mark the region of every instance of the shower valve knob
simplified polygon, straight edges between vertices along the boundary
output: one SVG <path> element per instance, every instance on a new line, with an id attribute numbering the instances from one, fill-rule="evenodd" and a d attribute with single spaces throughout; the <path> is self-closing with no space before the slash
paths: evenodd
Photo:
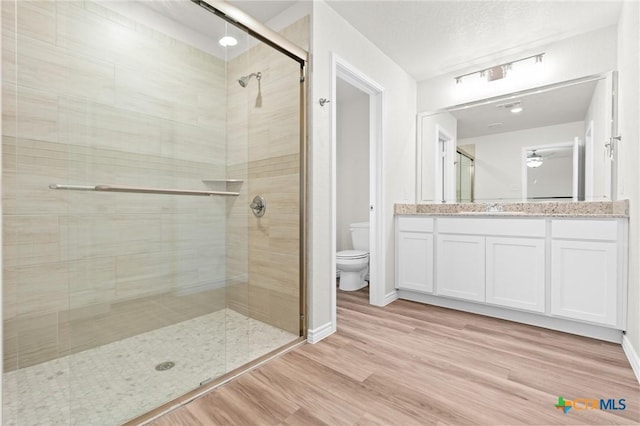
<path id="1" fill-rule="evenodd" d="M 259 195 L 258 195 L 253 198 L 253 199 L 250 205 L 250 207 L 253 213 L 256 217 L 263 217 L 266 211 L 266 203 L 263 197 Z"/>

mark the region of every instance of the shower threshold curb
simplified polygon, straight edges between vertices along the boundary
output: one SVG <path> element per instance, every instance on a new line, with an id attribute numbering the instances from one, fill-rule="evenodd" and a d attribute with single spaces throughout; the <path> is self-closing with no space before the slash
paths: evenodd
<path id="1" fill-rule="evenodd" d="M 153 410 L 123 424 L 123 426 L 143 426 L 199 398 L 249 372 L 258 368 L 272 360 L 281 356 L 297 348 L 306 344 L 306 338 L 302 336 L 292 342 L 270 352 L 249 363 L 205 384 L 190 392 L 164 404 Z"/>

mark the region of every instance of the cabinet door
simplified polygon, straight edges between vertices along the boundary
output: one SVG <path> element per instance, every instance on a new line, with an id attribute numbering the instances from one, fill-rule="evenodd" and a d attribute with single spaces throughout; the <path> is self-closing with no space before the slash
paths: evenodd
<path id="1" fill-rule="evenodd" d="M 604 325 L 617 326 L 618 279 L 617 272 L 617 244 L 612 242 L 572 241 L 552 240 L 552 267 L 551 286 L 552 290 L 551 307 L 552 314 L 575 319 L 599 323 Z"/>
<path id="2" fill-rule="evenodd" d="M 456 235 L 441 235 L 437 235 L 437 279 L 436 284 L 437 294 L 446 296 L 475 301 L 485 301 L 485 238 L 480 236 Z"/>
<path id="3" fill-rule="evenodd" d="M 544 239 L 520 238 L 504 238 L 486 237 L 486 302 L 498 305 L 538 312 L 545 312 L 545 243 Z"/>
<path id="4" fill-rule="evenodd" d="M 397 265 L 398 269 L 398 288 L 426 292 L 433 292 L 433 234 L 429 233 L 409 232 L 400 231 L 398 234 L 398 261 Z"/>

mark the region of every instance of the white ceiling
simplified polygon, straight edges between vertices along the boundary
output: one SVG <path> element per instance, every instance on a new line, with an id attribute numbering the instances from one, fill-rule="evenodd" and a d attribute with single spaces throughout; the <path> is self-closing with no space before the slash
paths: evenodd
<path id="1" fill-rule="evenodd" d="M 472 1 L 400 0 L 328 0 L 328 4 L 418 81 L 486 62 L 572 36 L 616 24 L 621 10 L 621 1 L 535 1 L 531 0 L 511 1 L 487 0 Z M 157 0 L 144 2 L 145 6 L 203 36 L 200 47 L 223 58 L 226 52 L 217 45 L 218 38 L 225 33 L 224 23 L 219 18 L 207 13 L 188 0 Z M 267 22 L 298 2 L 289 0 L 229 0 L 229 2 L 262 22 Z M 242 51 L 250 41 L 238 33 L 240 44 L 235 50 Z M 229 25 L 227 31 L 238 32 Z"/>
<path id="2" fill-rule="evenodd" d="M 254 18 L 263 23 L 267 22 L 299 1 L 281 0 L 225 0 L 229 3 L 237 7 Z"/>
<path id="3" fill-rule="evenodd" d="M 540 93 L 532 93 L 525 96 L 514 97 L 451 111 L 458 121 L 457 132 L 458 139 L 483 136 L 493 134 L 554 125 L 579 121 L 583 121 L 589 106 L 596 84 L 596 80 L 558 88 Z M 523 111 L 517 114 L 511 113 L 510 109 L 500 108 L 496 106 L 516 101 L 520 101 Z M 489 127 L 489 125 L 498 123 L 502 125 Z"/>
<path id="4" fill-rule="evenodd" d="M 339 0 L 328 0 L 328 4 L 418 81 L 496 59 L 505 55 L 540 46 L 575 35 L 617 24 L 621 8 L 620 1 L 439 1 L 427 0 L 415 1 L 393 0 L 380 1 L 374 0 L 359 1 Z"/>
<path id="5" fill-rule="evenodd" d="M 133 18 L 142 23 L 164 32 L 182 41 L 193 45 L 222 59 L 231 59 L 243 52 L 256 41 L 243 31 L 226 22 L 222 19 L 189 0 L 154 0 L 135 3 L 106 0 L 99 0 L 106 6 Z M 260 0 L 229 0 L 227 1 L 262 22 L 266 23 L 298 1 Z M 235 36 L 239 45 L 226 49 L 218 44 L 218 40 L 225 34 Z"/>

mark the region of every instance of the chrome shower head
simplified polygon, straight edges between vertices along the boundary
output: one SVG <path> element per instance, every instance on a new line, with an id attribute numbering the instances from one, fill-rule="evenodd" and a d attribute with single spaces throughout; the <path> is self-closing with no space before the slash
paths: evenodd
<path id="1" fill-rule="evenodd" d="M 242 88 L 246 87 L 250 79 L 255 76 L 257 80 L 260 80 L 262 75 L 260 71 L 256 73 L 252 73 L 248 75 L 241 77 L 238 81 L 238 82 Z"/>

